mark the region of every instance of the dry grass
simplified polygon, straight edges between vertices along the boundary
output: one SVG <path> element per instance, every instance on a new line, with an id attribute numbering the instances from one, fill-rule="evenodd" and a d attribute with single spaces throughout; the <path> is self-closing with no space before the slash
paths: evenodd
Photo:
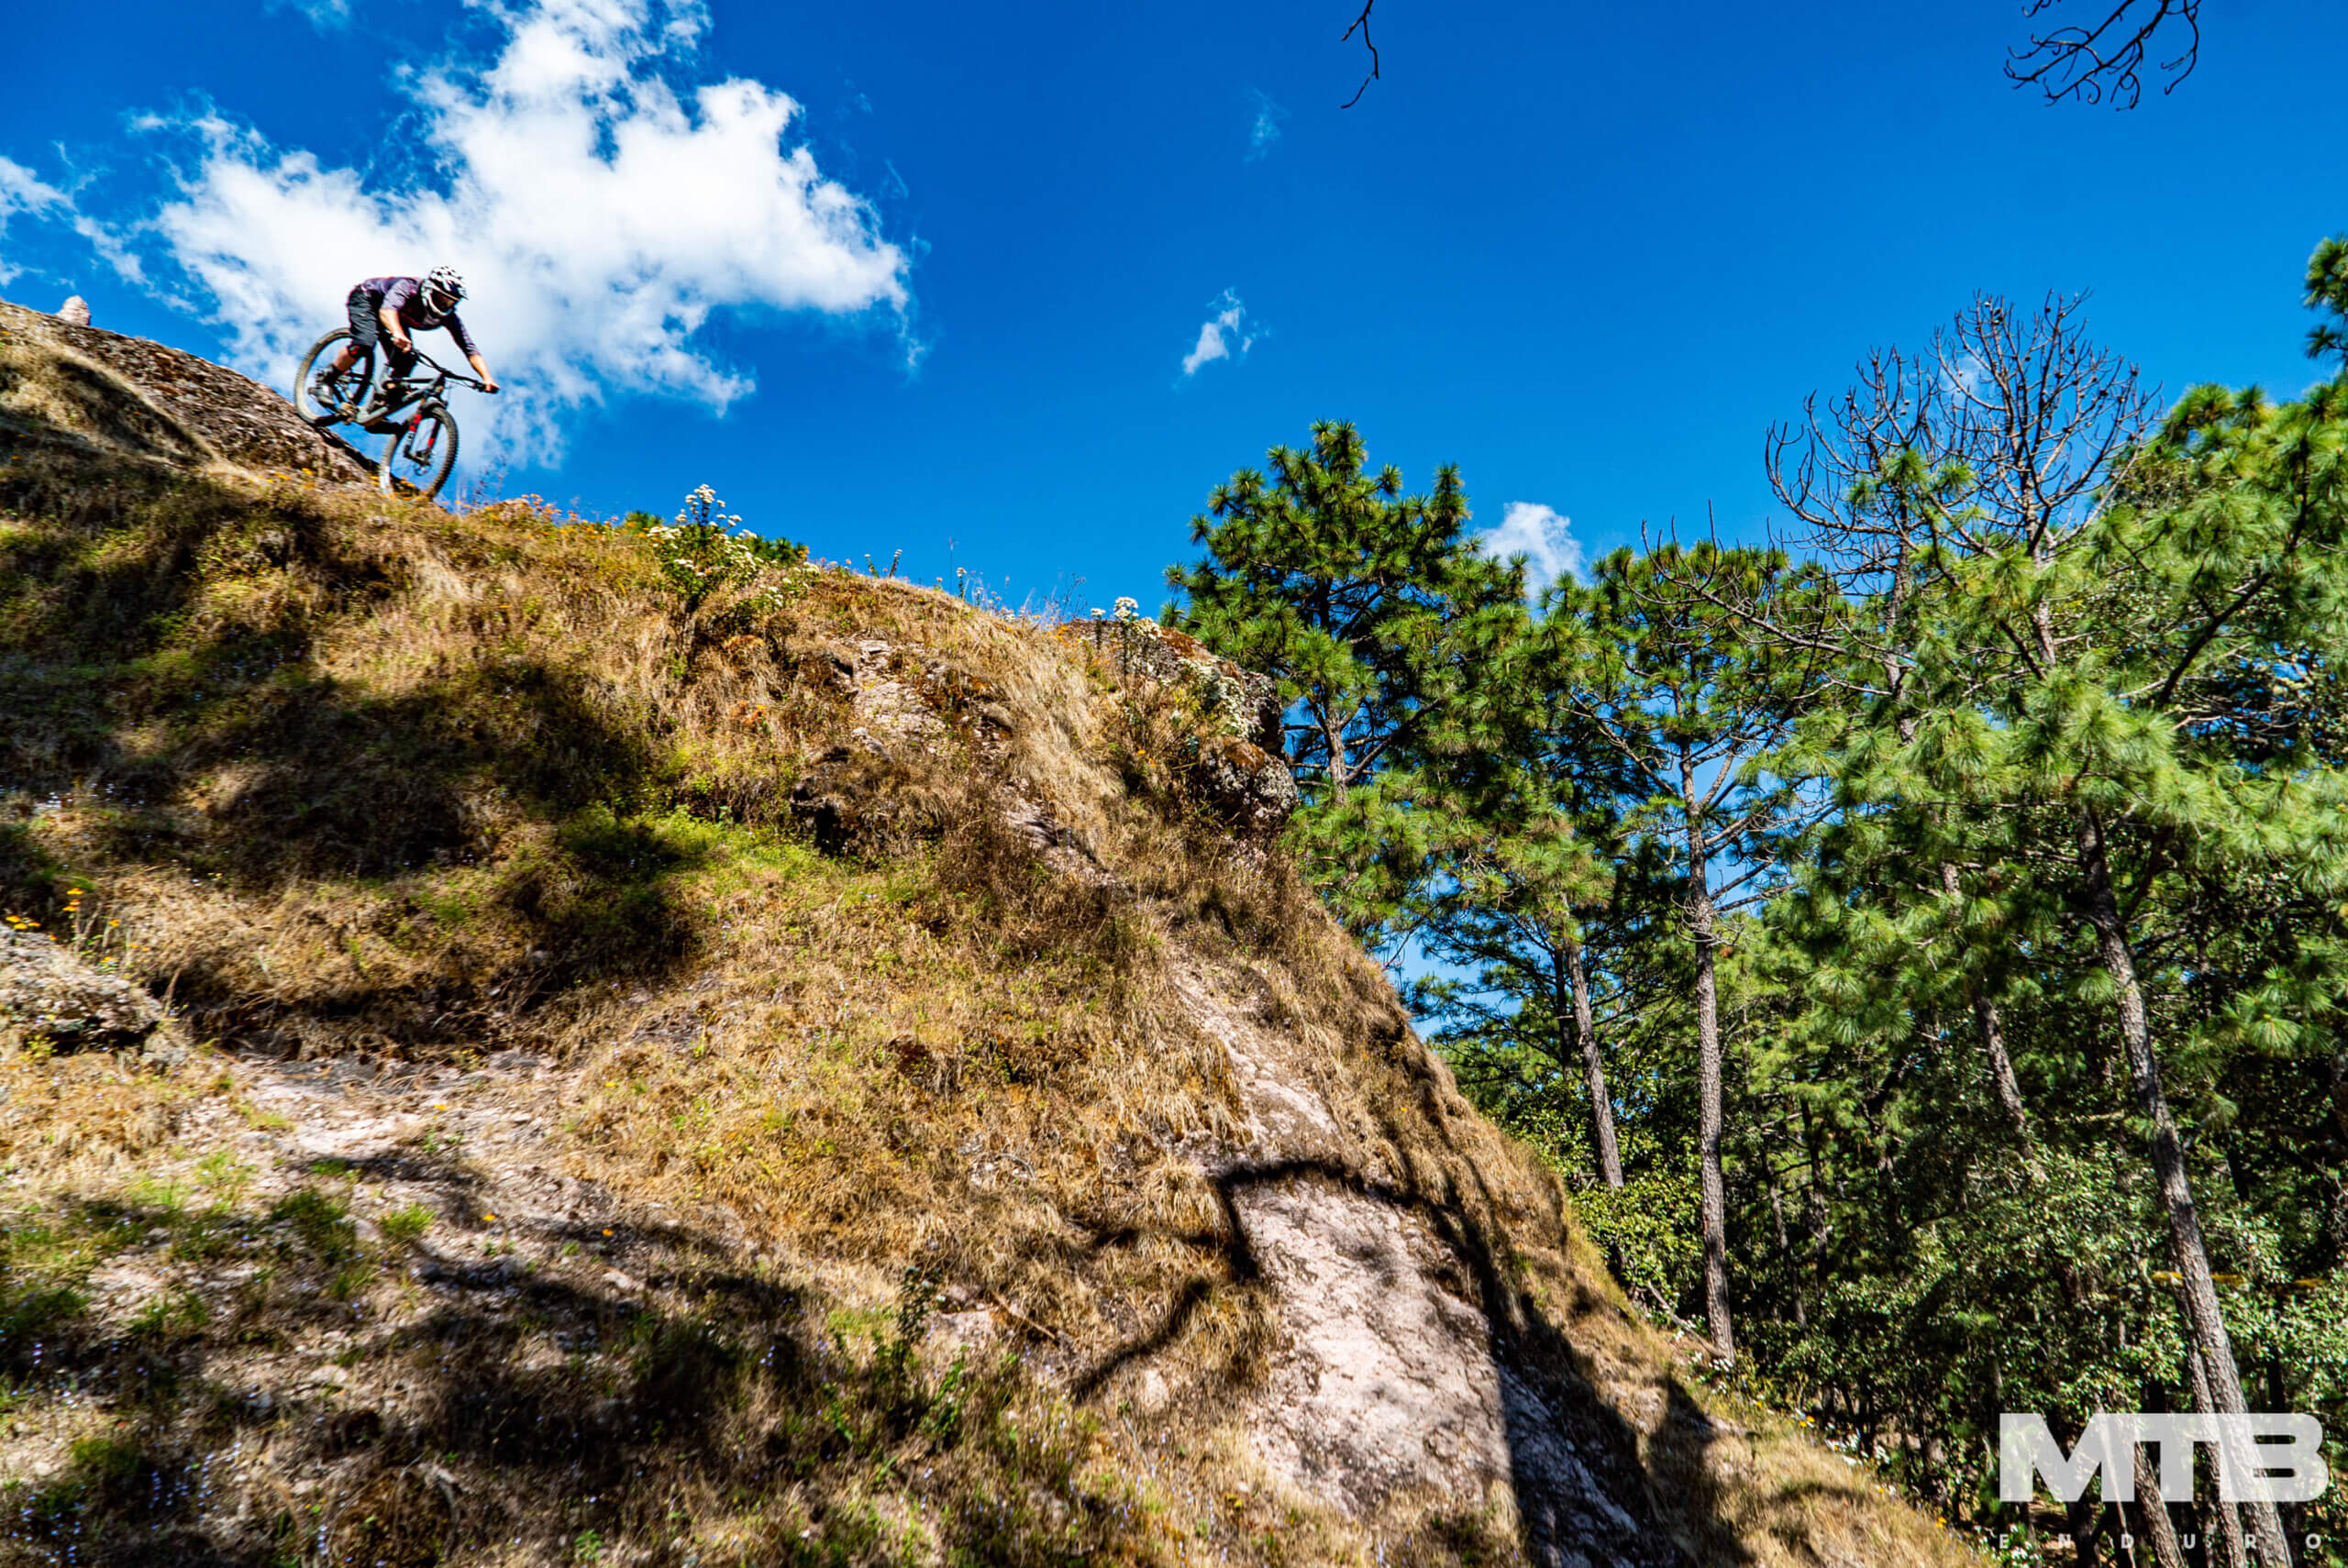
<path id="1" fill-rule="evenodd" d="M 54 924 L 71 886 L 132 935 L 131 961 L 210 1045 L 168 1072 L 0 1046 L 5 1293 L 17 1452 L 60 1454 L 0 1554 L 48 1562 L 71 1530 L 95 1530 L 79 1561 L 132 1561 L 164 1540 L 187 1561 L 1055 1562 L 1505 1562 L 1525 1527 L 1505 1507 L 1402 1498 L 1366 1521 L 1280 1488 L 1248 1456 L 1235 1418 L 1279 1347 L 1278 1315 L 1202 1153 L 1243 1141 L 1228 1057 L 1180 993 L 1199 972 L 1246 991 L 1342 1124 L 1326 1175 L 1405 1204 L 1456 1259 L 1456 1288 L 1538 1363 L 1558 1406 L 1584 1408 L 1667 1533 L 1699 1562 L 1943 1562 L 1959 1554 L 1795 1438 L 1693 1388 L 1570 1227 L 1556 1184 L 1475 1117 L 1414 1040 L 1388 985 L 1273 852 L 1240 849 L 1190 806 L 1172 759 L 1199 717 L 1168 694 L 1126 690 L 1081 646 L 909 585 L 821 572 L 681 613 L 634 536 L 515 503 L 459 517 L 287 481 L 190 480 L 27 458 L 0 473 L 0 906 Z M 322 1343 L 352 1361 L 328 1392 L 312 1385 Z M 909 734 L 877 755 L 857 736 L 891 723 Z"/>

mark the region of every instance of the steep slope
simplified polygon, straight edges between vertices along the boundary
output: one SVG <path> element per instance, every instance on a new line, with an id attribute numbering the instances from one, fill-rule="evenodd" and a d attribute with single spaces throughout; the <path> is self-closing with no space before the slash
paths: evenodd
<path id="1" fill-rule="evenodd" d="M 315 430 L 282 398 L 232 370 L 163 345 L 72 323 L 0 301 L 0 440 L 110 458 L 210 470 L 311 474 L 327 481 L 362 480 L 374 472 L 371 464 L 340 440 Z"/>
<path id="2" fill-rule="evenodd" d="M 169 1004 L 170 1021 L 81 1032 L 20 1010 L 0 1055 L 2 1562 L 196 1562 L 1958 1563 L 1944 1533 L 1772 1419 L 1715 1396 L 1625 1304 L 1576 1231 L 1559 1183 L 1473 1115 L 1394 999 L 1266 840 L 1293 795 L 1263 750 L 1261 686 L 1183 641 L 1138 624 L 1051 626 L 984 613 L 936 591 L 834 570 L 779 570 L 688 605 L 642 536 L 517 502 L 452 515 L 303 478 L 61 434 L 17 395 L 0 452 L 0 906 Z M 72 339 L 72 361 L 156 408 L 136 353 Z M 17 386 L 60 381 L 30 333 L 9 326 Z M 191 427 L 276 417 L 263 405 L 203 410 Z"/>

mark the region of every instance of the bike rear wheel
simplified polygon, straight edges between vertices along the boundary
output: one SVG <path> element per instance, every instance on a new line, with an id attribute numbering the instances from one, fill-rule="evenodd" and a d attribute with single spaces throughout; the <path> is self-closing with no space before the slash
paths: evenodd
<path id="1" fill-rule="evenodd" d="M 412 491 L 428 500 L 437 494 L 452 471 L 460 443 L 458 425 L 446 405 L 434 399 L 422 403 L 412 418 L 388 436 L 379 466 L 379 487 L 386 495 Z"/>
<path id="2" fill-rule="evenodd" d="M 346 326 L 326 334 L 308 350 L 296 373 L 294 401 L 298 413 L 313 425 L 322 427 L 346 419 L 366 405 L 373 392 L 377 359 L 373 349 L 362 349 L 350 366 L 338 375 L 331 372 L 333 361 L 352 339 L 352 332 Z M 314 384 L 324 377 L 334 398 L 330 403 L 321 400 L 321 390 Z"/>

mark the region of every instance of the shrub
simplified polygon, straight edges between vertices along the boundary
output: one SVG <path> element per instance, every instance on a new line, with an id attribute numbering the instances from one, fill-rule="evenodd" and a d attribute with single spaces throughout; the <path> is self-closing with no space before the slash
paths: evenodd
<path id="1" fill-rule="evenodd" d="M 642 525 L 641 530 L 653 543 L 661 576 L 692 612 L 718 589 L 752 583 L 769 564 L 792 568 L 804 562 L 806 549 L 783 539 L 766 539 L 741 528 L 741 516 L 724 513 L 724 503 L 705 483 L 690 493 L 672 524 Z M 626 523 L 635 528 L 643 513 L 631 512 Z"/>
<path id="2" fill-rule="evenodd" d="M 1608 1257 L 1629 1294 L 1667 1315 L 1697 1279 L 1701 1259 L 1698 1188 L 1689 1174 L 1652 1173 L 1634 1177 L 1618 1191 L 1596 1187 L 1576 1193 L 1576 1207 L 1589 1237 Z"/>

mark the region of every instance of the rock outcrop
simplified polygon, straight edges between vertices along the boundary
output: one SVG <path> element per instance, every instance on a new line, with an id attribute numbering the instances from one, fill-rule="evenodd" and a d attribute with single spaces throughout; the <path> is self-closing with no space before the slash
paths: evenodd
<path id="1" fill-rule="evenodd" d="M 282 395 L 237 372 L 176 348 L 0 302 L 0 451 L 12 445 L 56 447 L 189 469 L 228 468 L 254 473 L 307 473 L 323 481 L 371 482 L 372 465 L 349 446 L 310 426 Z"/>
<path id="2" fill-rule="evenodd" d="M 1143 617 L 1129 614 L 1069 622 L 1063 635 L 1095 650 L 1127 680 L 1146 680 L 1167 689 L 1186 690 L 1225 732 L 1270 754 L 1280 751 L 1283 716 L 1274 681 L 1216 655 L 1191 635 Z"/>
<path id="3" fill-rule="evenodd" d="M 1236 832 L 1251 839 L 1267 839 L 1277 834 L 1297 809 L 1301 800 L 1293 774 L 1284 756 L 1239 737 L 1215 734 L 1201 735 L 1187 771 L 1194 790 Z"/>
<path id="4" fill-rule="evenodd" d="M 145 1043 L 164 1021 L 164 1011 L 150 993 L 106 966 L 89 963 L 69 946 L 38 932 L 0 928 L 0 1024 L 17 1031 L 21 1038 L 43 1038 L 58 1050 L 127 1046 Z"/>
<path id="5" fill-rule="evenodd" d="M 1069 623 L 1062 634 L 1108 662 L 1125 684 L 1181 703 L 1193 722 L 1180 726 L 1178 764 L 1186 785 L 1224 824 L 1246 839 L 1263 841 L 1278 834 L 1300 804 L 1299 791 L 1284 754 L 1283 712 L 1274 681 L 1222 657 L 1186 634 L 1130 613 Z"/>

